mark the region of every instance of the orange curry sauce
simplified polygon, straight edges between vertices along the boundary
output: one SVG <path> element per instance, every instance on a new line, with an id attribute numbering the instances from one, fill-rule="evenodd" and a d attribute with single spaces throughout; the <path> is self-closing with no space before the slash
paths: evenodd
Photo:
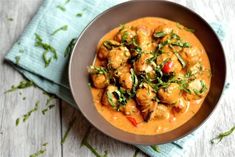
<path id="1" fill-rule="evenodd" d="M 187 30 L 187 28 L 175 22 L 166 19 L 154 17 L 145 17 L 126 23 L 125 26 L 126 27 L 130 26 L 136 28 L 141 26 L 150 30 L 151 36 L 158 27 L 163 25 L 166 27 L 172 28 L 175 33 L 184 41 L 187 41 L 192 47 L 196 47 L 200 52 L 200 60 L 197 61 L 203 66 L 199 69 L 200 75 L 197 76 L 197 79 L 203 80 L 206 86 L 206 92 L 197 99 L 184 99 L 184 108 L 180 112 L 174 111 L 172 109 L 174 105 L 166 105 L 170 112 L 169 116 L 166 118 L 155 118 L 151 120 L 144 121 L 142 116 L 141 111 L 138 110 L 135 114 L 131 115 L 126 115 L 122 112 L 119 112 L 111 107 L 106 107 L 108 106 L 102 104 L 101 101 L 105 88 L 101 89 L 98 89 L 93 86 L 91 90 L 93 96 L 93 100 L 98 112 L 111 124 L 116 127 L 120 129 L 131 133 L 145 135 L 151 135 L 164 133 L 172 130 L 182 125 L 190 119 L 195 115 L 199 109 L 203 101 L 206 96 L 210 86 L 210 81 L 211 77 L 210 70 L 210 64 L 207 55 L 203 46 L 195 35 L 191 32 Z M 115 36 L 119 31 L 121 27 L 117 27 L 106 34 L 103 37 L 100 41 L 97 47 L 97 52 L 104 41 L 109 40 L 115 40 Z M 94 62 L 94 66 L 100 66 L 104 64 L 104 61 L 101 61 L 97 56 Z M 180 73 L 185 74 L 189 68 L 187 63 L 186 67 L 181 69 Z M 132 103 L 138 107 L 134 97 L 133 99 L 129 100 L 128 103 Z M 134 118 L 137 124 L 133 123 L 132 119 L 128 118 L 129 117 Z M 184 92 L 181 90 L 181 97 L 184 98 Z"/>

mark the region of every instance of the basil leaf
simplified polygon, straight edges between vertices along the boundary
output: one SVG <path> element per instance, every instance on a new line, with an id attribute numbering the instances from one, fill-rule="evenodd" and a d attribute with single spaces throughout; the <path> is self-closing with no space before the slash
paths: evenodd
<path id="1" fill-rule="evenodd" d="M 112 107 L 113 108 L 114 108 L 115 110 L 116 106 L 113 101 L 113 94 L 109 92 L 107 92 L 108 101 L 109 103 Z"/>
<path id="2" fill-rule="evenodd" d="M 16 91 L 16 90 L 21 89 L 27 88 L 32 86 L 35 84 L 31 81 L 30 81 L 24 80 L 26 81 L 22 81 L 17 85 L 12 85 L 11 89 L 8 90 L 3 93 L 6 93 Z"/>
<path id="3" fill-rule="evenodd" d="M 106 68 L 102 67 L 96 67 L 92 65 L 93 66 L 88 67 L 88 72 L 91 74 L 106 74 L 108 72 Z"/>
<path id="4" fill-rule="evenodd" d="M 76 43 L 77 39 L 78 38 L 73 38 L 70 42 L 65 50 L 64 55 L 64 57 L 66 57 L 70 55 L 71 54 L 74 47 Z"/>
<path id="5" fill-rule="evenodd" d="M 52 59 L 53 59 L 57 60 L 58 58 L 57 53 L 55 49 L 56 48 L 54 48 L 50 45 L 48 43 L 44 43 L 41 37 L 36 33 L 35 34 L 35 41 L 36 39 L 35 44 L 36 47 L 40 47 L 40 48 L 44 49 L 44 51 L 42 57 L 45 63 L 45 67 L 46 67 L 51 63 Z M 46 56 L 48 52 L 51 52 L 53 55 L 53 57 L 47 58 L 47 56 Z"/>
<path id="6" fill-rule="evenodd" d="M 152 35 L 156 38 L 160 38 L 165 36 L 166 34 L 163 32 L 156 32 Z"/>
<path id="7" fill-rule="evenodd" d="M 71 121 L 70 120 L 69 125 L 63 137 L 62 136 L 61 144 L 64 144 L 65 141 L 69 133 L 69 132 L 72 128 L 77 118 L 75 117 L 73 117 Z"/>
<path id="8" fill-rule="evenodd" d="M 226 137 L 232 134 L 235 130 L 235 126 L 234 126 L 229 130 L 224 132 L 219 134 L 219 135 L 212 139 L 211 139 L 210 143 L 211 141 L 211 144 L 218 144 L 220 142 Z"/>
<path id="9" fill-rule="evenodd" d="M 159 153 L 160 153 L 160 149 L 158 145 L 151 145 L 150 147 L 155 151 Z"/>
<path id="10" fill-rule="evenodd" d="M 51 33 L 51 37 L 52 36 L 59 32 L 60 31 L 67 31 L 68 29 L 68 25 L 63 25 L 65 26 L 62 26 L 54 31 L 54 32 Z"/>
<path id="11" fill-rule="evenodd" d="M 184 69 L 186 65 L 186 63 L 179 53 L 175 51 L 174 53 L 178 59 L 181 64 Z"/>

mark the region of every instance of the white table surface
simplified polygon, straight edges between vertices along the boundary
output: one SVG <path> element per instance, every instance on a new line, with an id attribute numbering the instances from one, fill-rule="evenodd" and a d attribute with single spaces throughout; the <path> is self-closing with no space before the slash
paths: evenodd
<path id="1" fill-rule="evenodd" d="M 56 107 L 49 111 L 44 116 L 39 112 L 33 113 L 27 122 L 20 124 L 17 128 L 15 125 L 16 118 L 33 108 L 35 101 L 40 100 L 41 104 L 45 103 L 47 98 L 39 88 L 29 88 L 22 91 L 22 95 L 18 92 L 4 94 L 5 90 L 9 89 L 11 85 L 19 83 L 23 79 L 21 75 L 10 66 L 3 61 L 4 56 L 18 38 L 24 29 L 36 12 L 43 0 L 0 0 L 0 57 L 1 61 L 0 68 L 0 157 L 26 157 L 40 149 L 41 144 L 48 142 L 47 151 L 43 156 L 48 157 L 93 157 L 94 155 L 85 147 L 80 148 L 80 142 L 89 125 L 88 121 L 78 112 L 65 103 L 58 99 L 54 100 Z M 176 2 L 192 9 L 203 17 L 208 21 L 218 21 L 226 27 L 226 36 L 223 42 L 225 53 L 226 51 L 228 66 L 228 82 L 230 82 L 230 88 L 227 89 L 218 107 L 209 120 L 205 123 L 200 131 L 200 136 L 197 137 L 191 145 L 186 148 L 188 152 L 183 156 L 188 157 L 207 157 L 211 156 L 216 157 L 235 157 L 235 134 L 230 136 L 217 145 L 211 145 L 208 141 L 222 131 L 227 130 L 235 125 L 235 89 L 234 85 L 235 73 L 235 19 L 235 0 L 180 0 Z M 121 143 L 106 136 L 101 133 L 93 127 L 89 140 L 92 145 L 100 152 L 109 151 L 109 157 L 132 157 L 136 148 L 132 146 Z M 67 129 L 69 121 L 75 116 L 78 118 L 69 133 L 68 137 L 63 145 L 60 144 L 61 139 Z M 139 152 L 138 157 L 146 156 Z M 13 21 L 8 20 L 8 18 L 13 18 Z M 26 96 L 26 100 L 22 99 Z"/>

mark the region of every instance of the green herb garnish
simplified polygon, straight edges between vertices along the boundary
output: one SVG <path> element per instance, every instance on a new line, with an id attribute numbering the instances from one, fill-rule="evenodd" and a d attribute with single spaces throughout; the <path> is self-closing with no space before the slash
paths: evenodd
<path id="1" fill-rule="evenodd" d="M 78 17 L 82 17 L 83 14 L 81 13 L 77 13 L 76 16 Z"/>
<path id="2" fill-rule="evenodd" d="M 160 149 L 158 145 L 151 145 L 150 147 L 155 151 L 159 153 L 160 153 Z"/>
<path id="3" fill-rule="evenodd" d="M 42 110 L 42 114 L 45 115 L 45 114 L 48 110 L 48 108 L 46 108 Z"/>
<path id="4" fill-rule="evenodd" d="M 66 57 L 70 55 L 71 54 L 74 47 L 76 43 L 77 39 L 78 38 L 73 38 L 70 42 L 65 50 L 64 55 L 64 57 Z"/>
<path id="5" fill-rule="evenodd" d="M 181 149 L 183 149 L 183 147 L 177 143 L 175 142 L 171 142 L 171 143 Z"/>
<path id="6" fill-rule="evenodd" d="M 187 71 L 187 73 L 185 75 L 186 78 L 191 78 L 193 76 L 192 71 Z"/>
<path id="7" fill-rule="evenodd" d="M 228 89 L 230 87 L 230 83 L 226 83 L 225 85 L 225 89 Z"/>
<path id="8" fill-rule="evenodd" d="M 61 141 L 61 144 L 64 144 L 65 141 L 69 133 L 69 132 L 73 126 L 76 120 L 76 117 L 72 118 L 72 119 L 69 123 L 68 129 L 66 131 Z"/>
<path id="9" fill-rule="evenodd" d="M 177 22 L 176 21 L 176 25 L 179 29 L 183 29 L 184 27 L 184 26 Z"/>
<path id="10" fill-rule="evenodd" d="M 134 151 L 133 157 L 137 157 L 137 156 L 140 151 L 140 150 L 136 148 L 135 153 Z"/>
<path id="11" fill-rule="evenodd" d="M 188 42 L 184 42 L 183 45 L 183 47 L 187 48 L 191 47 L 191 44 Z"/>
<path id="12" fill-rule="evenodd" d="M 35 84 L 31 81 L 30 81 L 24 80 L 26 81 L 22 81 L 17 85 L 13 85 L 10 87 L 12 88 L 4 92 L 6 93 L 15 91 L 19 89 L 22 89 L 30 87 L 34 85 Z"/>
<path id="13" fill-rule="evenodd" d="M 218 144 L 220 142 L 226 137 L 232 134 L 235 129 L 235 126 L 234 126 L 229 130 L 224 132 L 219 134 L 219 135 L 212 139 L 211 139 L 210 143 L 211 141 L 211 144 Z"/>
<path id="14" fill-rule="evenodd" d="M 56 50 L 52 46 L 47 43 L 43 43 L 43 41 L 41 37 L 36 33 L 35 34 L 35 41 L 36 39 L 35 44 L 36 47 L 40 47 L 40 48 L 44 49 L 43 55 L 42 56 L 45 63 L 45 67 L 46 67 L 51 63 L 52 59 L 53 59 L 57 60 L 58 58 Z M 50 52 L 53 54 L 53 57 L 47 58 L 47 53 Z"/>
<path id="15" fill-rule="evenodd" d="M 127 43 L 128 33 L 126 30 L 121 37 L 121 43 Z"/>
<path id="16" fill-rule="evenodd" d="M 132 91 L 131 90 L 133 96 L 134 95 L 135 95 L 137 87 L 138 87 L 138 79 L 133 69 L 130 69 L 132 82 L 133 82 Z M 132 96 L 131 95 L 131 97 L 132 97 Z"/>
<path id="17" fill-rule="evenodd" d="M 38 157 L 40 155 L 44 154 L 46 151 L 46 149 L 43 149 L 39 150 L 39 151 L 35 153 L 30 155 L 30 157 Z"/>
<path id="18" fill-rule="evenodd" d="M 55 97 L 54 95 L 47 94 L 48 97 L 46 101 L 46 105 L 47 107 L 50 103 Z"/>
<path id="19" fill-rule="evenodd" d="M 62 26 L 57 29 L 52 33 L 51 32 L 51 36 L 52 36 L 59 32 L 60 31 L 67 31 L 68 29 L 68 25 L 63 25 L 65 26 Z"/>
<path id="20" fill-rule="evenodd" d="M 92 86 L 90 82 L 88 84 L 89 89 L 90 88 L 92 87 Z"/>
<path id="21" fill-rule="evenodd" d="M 35 107 L 27 113 L 23 115 L 23 121 L 24 123 L 27 119 L 28 121 L 28 119 L 31 115 L 32 113 L 37 111 L 38 110 L 38 106 L 40 102 L 38 100 L 35 104 Z"/>
<path id="22" fill-rule="evenodd" d="M 88 68 L 88 72 L 91 74 L 106 74 L 107 73 L 107 69 L 103 68 L 105 67 L 99 67 L 91 66 Z"/>
<path id="23" fill-rule="evenodd" d="M 20 60 L 20 56 L 15 56 L 15 60 L 17 65 L 18 65 Z"/>
<path id="24" fill-rule="evenodd" d="M 195 31 L 195 29 L 184 27 L 184 28 L 186 31 L 194 33 Z"/>
<path id="25" fill-rule="evenodd" d="M 176 82 L 179 84 L 181 90 L 182 90 L 187 93 L 191 94 L 191 92 L 188 88 L 188 81 L 186 80 L 180 80 Z"/>
<path id="26" fill-rule="evenodd" d="M 52 58 L 47 58 L 47 53 L 49 52 L 45 51 L 43 53 L 43 59 L 45 63 L 45 67 L 47 67 L 51 62 Z"/>
<path id="27" fill-rule="evenodd" d="M 186 67 L 186 63 L 179 53 L 175 51 L 174 53 L 178 59 L 184 69 L 185 65 Z"/>
<path id="28" fill-rule="evenodd" d="M 57 5 L 56 7 L 62 11 L 66 11 L 65 7 L 61 5 Z"/>
<path id="29" fill-rule="evenodd" d="M 46 143 L 42 144 L 42 146 L 47 146 L 48 145 L 47 141 Z"/>
<path id="30" fill-rule="evenodd" d="M 195 29 L 193 29 L 185 27 L 179 23 L 177 21 L 176 26 L 180 29 L 185 29 L 187 31 L 194 33 L 195 31 Z"/>
<path id="31" fill-rule="evenodd" d="M 84 136 L 81 142 L 80 147 L 85 146 L 97 157 L 107 157 L 108 151 L 104 151 L 104 155 L 99 154 L 96 149 L 92 147 L 93 146 L 89 144 L 88 139 L 90 132 L 91 128 L 89 126 L 88 128 L 85 135 Z"/>
<path id="32" fill-rule="evenodd" d="M 24 53 L 24 51 L 25 50 L 21 49 L 20 48 L 19 53 Z"/>
<path id="33" fill-rule="evenodd" d="M 29 111 L 21 117 L 17 118 L 16 121 L 16 126 L 18 126 L 20 122 L 21 118 L 23 118 L 23 122 L 25 122 L 27 119 L 28 121 L 28 119 L 31 115 L 32 113 L 37 111 L 38 109 L 39 102 L 38 100 L 35 104 L 35 107 Z"/>
<path id="34" fill-rule="evenodd" d="M 13 21 L 14 19 L 10 17 L 8 17 L 7 20 L 9 21 Z"/>
<path id="35" fill-rule="evenodd" d="M 20 122 L 20 118 L 17 118 L 16 121 L 16 126 L 18 126 Z"/>
<path id="36" fill-rule="evenodd" d="M 64 4 L 66 4 L 70 2 L 70 0 L 66 0 Z"/>
<path id="37" fill-rule="evenodd" d="M 113 94 L 109 92 L 107 92 L 108 101 L 109 103 L 112 107 L 112 108 L 116 108 L 116 107 L 113 101 Z"/>
<path id="38" fill-rule="evenodd" d="M 46 112 L 56 106 L 53 104 L 49 105 L 49 106 L 45 108 L 41 111 L 44 116 Z"/>
<path id="39" fill-rule="evenodd" d="M 142 51 L 141 47 L 139 46 L 137 40 L 137 36 L 134 36 L 131 41 L 128 45 L 130 46 L 130 51 L 133 51 L 135 53 L 129 60 L 130 63 L 133 63 L 141 57 Z"/>
<path id="40" fill-rule="evenodd" d="M 118 104 L 123 106 L 126 105 L 127 101 L 126 97 L 125 97 L 123 92 L 120 90 L 115 90 L 112 94 L 117 98 Z"/>
<path id="41" fill-rule="evenodd" d="M 103 42 L 103 44 L 106 48 L 106 49 L 110 50 L 114 47 L 119 47 L 120 45 L 121 44 L 108 40 L 107 40 Z"/>
<path id="42" fill-rule="evenodd" d="M 118 32 L 122 32 L 125 28 L 125 25 L 124 24 L 120 24 L 120 28 Z"/>
<path id="43" fill-rule="evenodd" d="M 177 34 L 173 32 L 171 32 L 171 38 L 169 39 L 173 39 L 180 40 L 180 36 Z"/>
<path id="44" fill-rule="evenodd" d="M 200 90 L 194 89 L 193 90 L 196 95 L 200 95 L 206 91 L 207 89 L 206 85 L 204 81 L 200 80 L 200 81 L 202 88 Z"/>
<path id="45" fill-rule="evenodd" d="M 46 152 L 46 148 L 42 148 L 45 147 L 46 147 L 48 143 L 44 143 L 43 145 L 42 143 L 41 149 L 35 153 L 30 155 L 30 157 L 38 157 L 40 155 L 44 154 Z"/>
<path id="46" fill-rule="evenodd" d="M 167 34 L 164 32 L 156 32 L 152 35 L 156 38 L 160 38 L 165 36 Z"/>
<path id="47" fill-rule="evenodd" d="M 70 1 L 71 0 L 66 0 L 63 4 L 57 5 L 56 8 L 57 8 L 64 12 L 66 11 L 65 5 L 69 3 Z"/>
<path id="48" fill-rule="evenodd" d="M 170 44 L 173 46 L 178 46 L 183 48 L 187 48 L 191 47 L 191 44 L 187 42 L 183 42 L 179 40 Z"/>

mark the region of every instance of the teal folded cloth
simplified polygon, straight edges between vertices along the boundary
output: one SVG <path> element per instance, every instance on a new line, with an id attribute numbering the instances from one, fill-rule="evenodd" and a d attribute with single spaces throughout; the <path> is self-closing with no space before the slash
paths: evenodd
<path id="1" fill-rule="evenodd" d="M 64 56 L 65 50 L 71 39 L 78 37 L 81 32 L 90 21 L 98 14 L 112 6 L 121 2 L 120 0 L 111 0 L 113 1 L 105 0 L 63 0 L 45 0 L 36 14 L 19 39 L 5 57 L 5 59 L 12 63 L 13 67 L 22 73 L 27 79 L 32 80 L 35 84 L 46 92 L 54 94 L 75 107 L 77 107 L 73 99 L 69 88 L 67 74 L 67 68 L 69 56 Z M 190 135 L 171 143 L 159 145 L 160 149 L 160 153 L 156 151 L 150 146 L 135 145 L 142 151 L 152 157 L 162 157 L 181 156 L 195 136 L 194 134 L 190 134 Z M 44 43 L 48 43 L 54 47 L 58 55 L 58 60 L 52 59 L 50 65 L 46 68 L 42 57 L 44 50 L 41 48 L 35 46 L 35 33 L 40 35 Z M 224 37 L 224 32 L 222 26 L 216 23 L 210 24 L 221 39 Z M 59 28 L 62 28 L 56 33 L 52 33 Z M 52 55 L 49 51 L 47 55 Z"/>

